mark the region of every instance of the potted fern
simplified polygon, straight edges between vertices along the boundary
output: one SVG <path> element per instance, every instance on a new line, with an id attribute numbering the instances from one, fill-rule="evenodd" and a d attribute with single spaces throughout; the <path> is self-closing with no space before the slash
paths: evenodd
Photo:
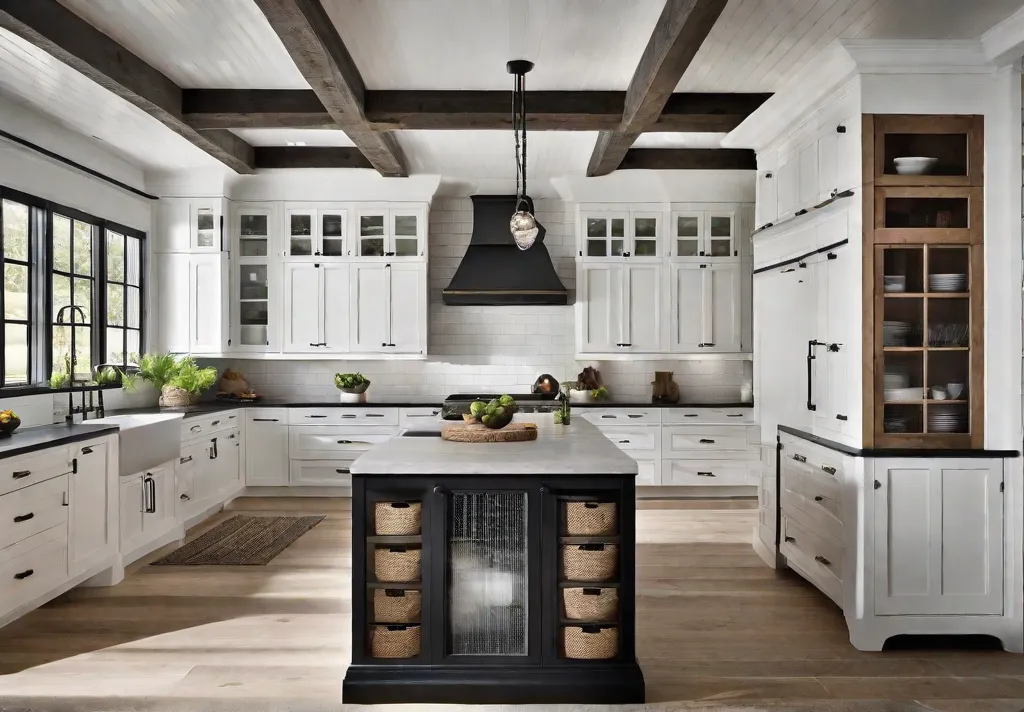
<path id="1" fill-rule="evenodd" d="M 348 373 L 344 374 L 335 374 L 334 380 L 336 388 L 340 391 L 340 401 L 344 403 L 357 403 L 366 401 L 366 391 L 370 384 L 370 380 L 365 377 L 360 373 Z"/>
<path id="2" fill-rule="evenodd" d="M 160 392 L 159 405 L 166 407 L 181 407 L 195 404 L 200 398 L 202 394 L 216 383 L 218 375 L 216 368 L 199 368 L 193 357 L 183 357 L 176 359 L 172 354 L 146 354 L 138 359 L 139 373 L 128 378 L 129 388 L 138 388 L 141 381 L 147 383 Z"/>

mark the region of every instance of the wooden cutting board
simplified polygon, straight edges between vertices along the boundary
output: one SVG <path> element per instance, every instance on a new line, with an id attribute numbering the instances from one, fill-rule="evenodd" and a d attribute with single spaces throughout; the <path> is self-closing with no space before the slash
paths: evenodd
<path id="1" fill-rule="evenodd" d="M 538 435 L 537 425 L 533 423 L 518 423 L 514 422 L 499 430 L 490 429 L 481 424 L 443 426 L 441 433 L 442 439 L 450 441 L 479 443 L 494 442 L 519 442 L 536 440 Z"/>

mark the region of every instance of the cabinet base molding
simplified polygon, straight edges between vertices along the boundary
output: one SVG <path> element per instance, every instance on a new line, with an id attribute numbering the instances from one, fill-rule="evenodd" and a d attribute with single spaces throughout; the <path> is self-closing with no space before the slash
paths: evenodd
<path id="1" fill-rule="evenodd" d="M 430 670 L 414 665 L 351 665 L 347 670 L 342 689 L 342 698 L 346 704 L 399 704 L 413 699 L 422 704 L 446 704 L 463 703 L 471 699 L 474 704 L 622 704 L 643 703 L 645 698 L 644 678 L 638 662 L 617 665 L 604 664 L 589 666 L 583 663 L 569 667 L 547 668 L 531 666 L 502 667 L 466 666 L 458 670 Z"/>
<path id="2" fill-rule="evenodd" d="M 863 651 L 882 651 L 887 640 L 898 635 L 985 635 L 998 639 L 1006 652 L 1024 653 L 1024 636 L 1021 631 L 1020 621 L 1004 616 L 881 616 L 872 618 L 858 619 L 846 618 L 851 644 L 857 649 Z"/>
<path id="3" fill-rule="evenodd" d="M 755 526 L 753 532 L 753 549 L 764 562 L 768 566 L 773 569 L 780 568 L 775 551 L 774 547 L 770 548 L 761 540 L 759 532 L 759 526 Z"/>
<path id="4" fill-rule="evenodd" d="M 272 498 L 279 497 L 297 498 L 295 497 L 346 498 L 351 498 L 351 487 L 346 487 L 286 486 L 248 486 L 239 496 L 246 497 Z"/>
<path id="5" fill-rule="evenodd" d="M 185 535 L 185 527 L 181 524 L 174 524 L 169 530 L 157 537 L 152 539 L 130 551 L 122 552 L 121 558 L 122 562 L 122 566 L 129 564 L 158 549 L 174 542 L 182 543 Z"/>
<path id="6" fill-rule="evenodd" d="M 40 607 L 78 586 L 87 584 L 93 578 L 100 578 L 109 572 L 114 574 L 111 578 L 117 578 L 116 573 L 120 570 L 120 578 L 109 585 L 120 582 L 123 578 L 123 568 L 120 564 L 120 556 L 113 555 L 106 560 L 89 568 L 78 575 L 66 581 L 58 587 L 50 590 L 34 599 L 26 602 L 17 608 L 6 612 L 0 615 L 0 628 L 35 609 Z"/>

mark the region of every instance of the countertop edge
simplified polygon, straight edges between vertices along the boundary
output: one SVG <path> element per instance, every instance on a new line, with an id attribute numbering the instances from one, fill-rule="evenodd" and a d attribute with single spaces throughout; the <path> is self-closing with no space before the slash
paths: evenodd
<path id="1" fill-rule="evenodd" d="M 855 457 L 874 458 L 1014 458 L 1021 456 L 1019 450 L 979 449 L 924 449 L 902 448 L 857 448 L 833 441 L 797 428 L 781 424 L 777 426 L 779 432 L 787 433 L 823 447 Z"/>
<path id="2" fill-rule="evenodd" d="M 105 424 L 92 426 L 86 425 L 84 430 L 78 431 L 82 424 L 76 424 L 70 427 L 75 431 L 64 434 L 57 434 L 51 438 L 38 440 L 23 446 L 12 446 L 8 448 L 2 448 L 7 444 L 8 440 L 0 441 L 0 460 L 6 459 L 75 442 L 101 437 L 117 433 L 119 430 L 118 426 Z M 37 428 L 26 428 L 21 434 L 23 435 Z M 41 428 L 51 428 L 55 426 L 37 426 Z M 11 438 L 16 438 L 19 433 L 15 433 Z M 70 426 L 59 426 L 66 428 Z"/>

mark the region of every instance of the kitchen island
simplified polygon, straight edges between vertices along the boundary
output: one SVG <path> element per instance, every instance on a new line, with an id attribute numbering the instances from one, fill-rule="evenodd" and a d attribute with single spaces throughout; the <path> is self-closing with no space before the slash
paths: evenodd
<path id="1" fill-rule="evenodd" d="M 634 559 L 636 463 L 581 417 L 566 426 L 555 426 L 547 414 L 517 416 L 518 420 L 538 422 L 538 439 L 532 442 L 475 444 L 443 441 L 436 430 L 405 433 L 373 448 L 352 463 L 353 489 L 352 661 L 343 684 L 343 700 L 348 703 L 643 703 L 644 679 L 635 657 Z"/>

